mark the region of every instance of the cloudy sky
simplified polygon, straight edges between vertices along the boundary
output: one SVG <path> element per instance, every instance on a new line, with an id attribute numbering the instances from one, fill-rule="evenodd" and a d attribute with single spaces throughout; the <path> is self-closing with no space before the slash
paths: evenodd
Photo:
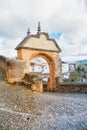
<path id="1" fill-rule="evenodd" d="M 33 32 L 33 34 L 37 33 L 37 24 L 39 20 L 41 23 L 41 28 L 42 32 L 48 32 L 51 38 L 55 38 L 62 51 L 61 56 L 62 60 L 70 60 L 83 59 L 87 59 L 87 0 L 0 0 L 0 55 L 3 55 L 7 56 L 12 57 L 16 56 L 16 51 L 14 51 L 14 49 L 26 35 L 27 29 L 29 27 L 32 34 Z"/>

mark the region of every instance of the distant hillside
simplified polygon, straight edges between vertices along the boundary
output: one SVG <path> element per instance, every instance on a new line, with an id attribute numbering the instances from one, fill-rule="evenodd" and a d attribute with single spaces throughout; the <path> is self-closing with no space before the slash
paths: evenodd
<path id="1" fill-rule="evenodd" d="M 76 63 L 85 64 L 87 64 L 87 59 L 83 59 L 85 60 L 77 60 Z"/>

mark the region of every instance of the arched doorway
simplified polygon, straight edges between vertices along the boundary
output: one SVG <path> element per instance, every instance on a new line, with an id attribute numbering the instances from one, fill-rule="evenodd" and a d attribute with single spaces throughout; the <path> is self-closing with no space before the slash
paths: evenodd
<path id="1" fill-rule="evenodd" d="M 43 87 L 43 91 L 47 91 L 47 86 L 50 75 L 49 65 L 48 64 L 46 60 L 41 57 L 36 57 L 33 59 L 32 60 L 30 63 L 30 68 L 29 72 L 34 75 L 40 75 L 38 76 L 42 77 Z"/>
<path id="2" fill-rule="evenodd" d="M 0 67 L 0 81 L 6 81 L 7 79 L 6 73 L 4 69 Z"/>
<path id="3" fill-rule="evenodd" d="M 48 64 L 49 68 L 49 73 L 50 71 L 47 85 L 47 91 L 55 91 L 56 90 L 55 77 L 55 68 L 54 70 L 55 67 L 53 59 L 48 55 L 45 53 L 39 53 L 41 52 L 33 54 L 32 54 L 29 60 L 29 68 L 31 66 L 31 62 L 34 58 L 39 57 L 43 58 Z"/>

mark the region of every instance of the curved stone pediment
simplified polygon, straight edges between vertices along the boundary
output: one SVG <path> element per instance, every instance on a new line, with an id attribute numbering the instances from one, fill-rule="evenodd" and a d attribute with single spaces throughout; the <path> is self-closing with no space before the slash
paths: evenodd
<path id="1" fill-rule="evenodd" d="M 49 51 L 60 52 L 61 51 L 58 45 L 54 39 L 49 39 L 49 38 L 48 34 L 44 33 L 41 33 L 40 36 L 34 35 L 29 36 L 31 37 L 26 37 L 16 48 L 17 50 L 21 48 L 24 48 L 37 49 Z"/>

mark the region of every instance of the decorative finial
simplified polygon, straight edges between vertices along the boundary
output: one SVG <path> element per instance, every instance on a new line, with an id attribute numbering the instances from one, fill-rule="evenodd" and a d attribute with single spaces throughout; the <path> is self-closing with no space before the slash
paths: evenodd
<path id="1" fill-rule="evenodd" d="M 37 34 L 40 35 L 41 30 L 40 23 L 39 21 L 38 23 L 38 27 Z"/>
<path id="2" fill-rule="evenodd" d="M 28 27 L 27 36 L 30 36 L 30 29 Z"/>

